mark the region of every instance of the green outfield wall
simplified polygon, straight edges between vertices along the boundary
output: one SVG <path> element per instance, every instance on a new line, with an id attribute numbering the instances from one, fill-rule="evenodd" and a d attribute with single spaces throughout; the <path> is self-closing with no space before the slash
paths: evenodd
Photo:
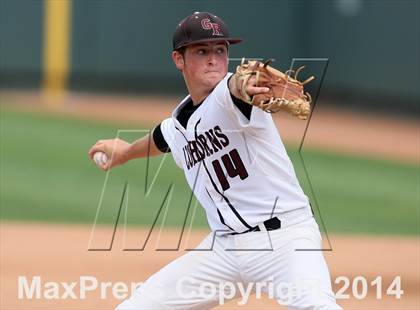
<path id="1" fill-rule="evenodd" d="M 420 98 L 420 43 L 420 3 L 414 0 L 390 1 L 385 0 L 309 1 L 213 1 L 73 0 L 71 7 L 71 22 L 68 88 L 75 90 L 120 91 L 134 93 L 154 92 L 163 93 L 184 92 L 183 79 L 175 69 L 170 57 L 172 34 L 179 20 L 195 11 L 210 11 L 222 17 L 230 26 L 232 34 L 243 37 L 245 42 L 230 49 L 230 57 L 275 57 L 279 68 L 289 68 L 292 57 L 317 58 L 329 58 L 329 63 L 321 95 L 326 99 L 335 99 L 336 104 L 368 101 L 370 105 L 382 107 L 392 105 L 411 112 L 416 112 Z M 37 88 L 42 86 L 44 13 L 45 1 L 13 0 L 1 0 L 0 6 L 0 88 Z M 237 63 L 231 60 L 231 71 Z"/>
<path id="2" fill-rule="evenodd" d="M 40 87 L 42 68 L 42 35 L 43 5 L 43 1 L 5 0 L 0 0 L 0 88 L 11 87 Z"/>

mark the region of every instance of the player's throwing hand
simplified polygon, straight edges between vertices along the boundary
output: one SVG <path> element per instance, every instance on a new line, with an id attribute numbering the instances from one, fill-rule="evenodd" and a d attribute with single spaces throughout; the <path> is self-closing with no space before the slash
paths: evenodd
<path id="1" fill-rule="evenodd" d="M 113 167 L 123 164 L 131 158 L 129 156 L 130 152 L 131 144 L 123 140 L 116 138 L 117 139 L 98 140 L 91 148 L 88 153 L 90 159 L 94 161 L 94 155 L 98 152 L 102 152 L 106 154 L 108 161 L 99 166 L 102 170 L 106 171 Z"/>

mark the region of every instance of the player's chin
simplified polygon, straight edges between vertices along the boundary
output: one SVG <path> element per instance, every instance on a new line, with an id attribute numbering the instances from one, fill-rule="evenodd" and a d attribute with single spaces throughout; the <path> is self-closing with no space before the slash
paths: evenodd
<path id="1" fill-rule="evenodd" d="M 224 77 L 226 75 L 220 72 L 209 72 L 205 74 L 205 79 L 208 84 L 213 87 L 216 86 Z"/>

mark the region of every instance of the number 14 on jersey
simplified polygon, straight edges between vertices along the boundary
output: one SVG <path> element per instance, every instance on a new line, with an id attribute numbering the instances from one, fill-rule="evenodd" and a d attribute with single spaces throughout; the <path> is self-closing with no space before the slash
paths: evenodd
<path id="1" fill-rule="evenodd" d="M 222 187 L 222 190 L 225 191 L 229 189 L 230 185 L 227 177 L 233 178 L 239 176 L 241 180 L 246 179 L 249 175 L 241 158 L 237 150 L 238 149 L 232 149 L 229 153 L 222 156 L 220 160 L 217 159 L 212 162 L 212 165 L 219 181 Z M 223 171 L 220 161 L 222 162 L 226 170 L 227 174 Z"/>

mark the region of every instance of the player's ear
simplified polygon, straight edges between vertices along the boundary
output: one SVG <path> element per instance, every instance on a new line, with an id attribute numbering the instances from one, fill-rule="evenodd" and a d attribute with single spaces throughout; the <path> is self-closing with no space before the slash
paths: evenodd
<path id="1" fill-rule="evenodd" d="M 182 54 L 178 51 L 173 51 L 172 54 L 172 58 L 178 70 L 183 70 L 184 66 L 184 58 Z"/>

